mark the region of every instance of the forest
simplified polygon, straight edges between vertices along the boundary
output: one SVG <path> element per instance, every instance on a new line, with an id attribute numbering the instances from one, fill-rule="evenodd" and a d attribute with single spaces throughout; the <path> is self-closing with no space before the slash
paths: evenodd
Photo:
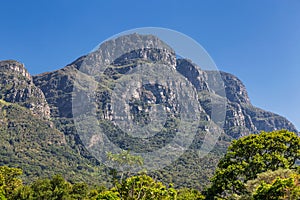
<path id="1" fill-rule="evenodd" d="M 47 199 L 82 200 L 88 199 L 97 200 L 133 200 L 137 199 L 182 200 L 204 199 L 211 200 L 215 199 L 248 200 L 259 200 L 300 199 L 300 169 L 298 163 L 300 155 L 300 137 L 295 133 L 285 130 L 278 130 L 270 132 L 262 132 L 258 134 L 252 134 L 232 141 L 225 154 L 220 160 L 209 185 L 201 191 L 193 188 L 175 188 L 172 183 L 166 184 L 158 181 L 145 171 L 137 173 L 130 173 L 130 169 L 127 171 L 119 171 L 111 169 L 109 173 L 114 177 L 110 187 L 105 187 L 101 182 L 92 184 L 83 182 L 77 182 L 67 181 L 61 173 L 50 178 L 43 178 L 26 183 L 22 179 L 22 169 L 5 166 L 0 166 L 0 200 L 12 200 L 10 199 L 31 200 Z M 131 155 L 129 151 L 124 151 L 119 154 L 107 153 L 108 158 L 120 164 L 130 166 L 143 164 L 143 160 L 139 157 Z"/>

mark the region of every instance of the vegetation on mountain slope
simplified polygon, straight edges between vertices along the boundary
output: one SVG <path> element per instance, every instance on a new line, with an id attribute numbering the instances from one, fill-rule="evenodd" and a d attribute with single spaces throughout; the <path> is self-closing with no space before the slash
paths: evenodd
<path id="1" fill-rule="evenodd" d="M 203 70 L 188 59 L 176 57 L 176 53 L 166 44 L 158 38 L 152 35 L 131 34 L 105 42 L 95 51 L 91 55 L 83 56 L 67 66 L 53 72 L 45 73 L 31 77 L 22 63 L 11 60 L 0 62 L 0 165 L 21 168 L 24 173 L 22 177 L 25 183 L 33 182 L 39 178 L 53 177 L 54 174 L 63 174 L 65 179 L 69 182 L 83 181 L 90 185 L 94 183 L 112 186 L 111 169 L 102 165 L 86 143 L 94 135 L 99 133 L 97 129 L 91 131 L 91 127 L 98 123 L 102 131 L 109 140 L 121 149 L 136 152 L 150 152 L 169 145 L 178 132 L 178 127 L 189 128 L 181 119 L 177 96 L 184 96 L 189 99 L 182 100 L 184 105 L 191 99 L 196 100 L 190 105 L 189 112 L 199 111 L 200 117 L 193 118 L 193 123 L 197 125 L 197 130 L 192 132 L 193 140 L 182 155 L 176 151 L 167 151 L 174 156 L 180 156 L 168 165 L 155 171 L 148 172 L 149 176 L 165 185 L 173 183 L 175 188 L 193 188 L 198 190 L 188 189 L 182 189 L 181 194 L 202 190 L 209 184 L 209 180 L 213 175 L 217 165 L 232 140 L 254 133 L 284 129 L 297 132 L 292 123 L 280 116 L 255 107 L 251 103 L 244 85 L 236 76 L 223 72 Z M 160 80 L 166 80 L 161 68 L 155 71 L 155 66 L 166 67 L 167 71 L 176 74 L 176 79 L 170 85 L 151 82 L 144 84 L 127 94 L 136 94 L 129 98 L 129 103 L 124 99 L 120 99 L 120 103 L 128 104 L 129 110 L 124 109 L 127 115 L 132 117 L 134 123 L 141 125 L 148 125 L 151 121 L 150 112 L 156 105 L 163 106 L 167 112 L 165 123 L 155 133 L 151 138 L 140 138 L 131 136 L 126 128 L 121 128 L 116 125 L 116 114 L 121 113 L 112 109 L 113 102 L 112 97 L 119 83 L 130 81 L 136 69 L 142 69 L 145 74 L 153 76 Z M 85 122 L 80 132 L 76 126 L 74 114 L 84 112 L 89 99 L 92 99 L 97 117 L 97 122 L 90 120 L 90 113 L 84 113 Z M 209 153 L 205 155 L 200 151 L 207 135 L 209 139 L 217 131 L 217 136 L 208 142 L 211 148 Z M 259 189 L 266 194 L 280 183 L 267 182 Z M 78 110 L 73 110 L 76 91 L 88 93 L 77 102 Z M 89 81 L 97 86 L 94 91 L 90 92 Z M 158 158 L 152 164 L 163 163 L 165 159 Z M 291 186 L 292 182 L 283 180 L 283 184 Z M 218 119 L 212 119 L 212 110 L 217 112 L 213 115 Z M 121 56 L 123 47 L 128 50 Z M 107 152 L 96 148 L 101 154 Z M 184 95 L 175 95 L 183 91 Z M 117 44 L 123 44 L 122 49 Z M 126 84 L 125 89 L 131 84 Z M 225 122 L 223 127 L 223 117 Z"/>
<path id="2" fill-rule="evenodd" d="M 124 199 L 129 200 L 148 199 L 159 200 L 163 199 L 170 200 L 224 199 L 239 200 L 261 200 L 300 199 L 300 170 L 294 162 L 300 157 L 300 137 L 294 133 L 284 130 L 279 131 L 267 132 L 247 136 L 232 142 L 226 154 L 220 161 L 214 176 L 211 180 L 211 185 L 208 189 L 201 192 L 191 188 L 187 188 L 175 189 L 172 184 L 164 184 L 141 172 L 141 173 L 124 178 L 117 176 L 117 180 L 109 189 L 102 186 L 97 186 L 100 182 L 94 182 L 94 185 L 89 185 L 83 182 L 71 183 L 65 180 L 62 176 L 58 175 L 54 176 L 50 179 L 40 179 L 28 184 L 24 184 L 21 179 L 22 170 L 3 166 L 0 167 L 0 200 L 18 199 L 22 200 L 47 199 L 64 199 L 68 200 L 83 199 L 99 199 L 115 200 Z M 124 151 L 122 154 L 116 155 L 110 154 L 110 158 L 122 164 L 136 162 L 140 160 Z M 125 160 L 119 157 L 122 155 L 128 155 Z"/>
<path id="3" fill-rule="evenodd" d="M 25 172 L 24 177 L 26 182 L 32 181 L 38 178 L 53 176 L 55 174 L 63 174 L 69 180 L 80 181 L 88 181 L 92 182 L 102 180 L 104 183 L 107 178 L 102 167 L 96 166 L 87 159 L 84 158 L 75 153 L 66 143 L 63 133 L 54 128 L 52 123 L 47 120 L 41 119 L 37 116 L 33 115 L 30 110 L 13 103 L 5 102 L 4 100 L 0 100 L 0 142 L 1 154 L 0 165 L 7 165 L 20 168 Z"/>

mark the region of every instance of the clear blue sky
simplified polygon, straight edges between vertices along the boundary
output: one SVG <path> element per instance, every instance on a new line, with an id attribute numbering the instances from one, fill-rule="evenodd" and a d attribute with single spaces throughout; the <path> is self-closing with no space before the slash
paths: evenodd
<path id="1" fill-rule="evenodd" d="M 27 1 L 18 0 L 7 1 L 1 0 L 0 5 L 0 60 L 9 59 L 15 59 L 25 64 L 30 73 L 35 74 L 60 68 L 71 62 L 80 56 L 87 53 L 99 43 L 111 36 L 120 32 L 130 29 L 150 26 L 167 28 L 179 31 L 195 39 L 207 50 L 220 70 L 232 73 L 240 78 L 246 86 L 253 104 L 264 109 L 283 115 L 290 120 L 300 129 L 299 104 L 300 92 L 300 0 L 284 0 L 228 0 L 224 1 L 220 0 L 170 1 L 159 0 L 145 1 L 116 0 L 108 1 L 45 0 Z"/>

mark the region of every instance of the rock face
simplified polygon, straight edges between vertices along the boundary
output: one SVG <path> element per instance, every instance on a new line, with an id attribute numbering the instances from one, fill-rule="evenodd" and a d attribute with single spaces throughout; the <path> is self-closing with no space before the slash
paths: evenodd
<path id="1" fill-rule="evenodd" d="M 248 94 L 244 85 L 238 78 L 231 74 L 223 72 L 221 72 L 221 75 L 225 85 L 225 90 L 227 99 L 231 102 L 235 102 L 240 104 L 243 103 L 247 104 L 251 104 L 249 99 Z"/>
<path id="2" fill-rule="evenodd" d="M 70 152 L 74 153 L 83 162 L 89 161 L 88 165 L 93 167 L 99 165 L 83 141 L 89 136 L 91 124 L 82 124 L 86 129 L 86 133 L 79 133 L 75 126 L 73 108 L 79 108 L 74 112 L 83 113 L 89 111 L 90 105 L 86 105 L 84 100 L 92 99 L 97 119 L 100 125 L 105 128 L 105 133 L 108 139 L 115 142 L 120 148 L 144 153 L 159 149 L 170 143 L 178 131 L 178 122 L 182 119 L 179 113 L 183 105 L 189 107 L 191 116 L 195 112 L 201 116 L 195 119 L 199 130 L 186 153 L 171 165 L 160 171 L 159 177 L 167 182 L 173 182 L 178 186 L 202 188 L 212 174 L 219 158 L 226 150 L 231 140 L 253 133 L 282 129 L 297 132 L 295 126 L 283 117 L 256 107 L 251 104 L 247 91 L 241 80 L 229 73 L 203 70 L 188 59 L 177 58 L 175 52 L 166 44 L 158 38 L 152 35 L 145 35 L 131 34 L 108 41 L 99 46 L 99 48 L 90 54 L 79 58 L 62 69 L 52 72 L 45 73 L 31 77 L 22 64 L 15 61 L 0 61 L 0 103 L 5 104 L 10 103 L 30 109 L 33 114 L 48 120 L 50 116 L 57 133 L 63 132 L 65 140 Z M 117 119 L 121 121 L 127 116 L 136 124 L 144 126 L 151 124 L 151 117 L 152 111 L 159 111 L 160 107 L 155 107 L 156 104 L 162 104 L 167 119 L 163 127 L 155 127 L 159 132 L 153 136 L 146 138 L 135 138 L 126 133 L 127 128 L 130 129 L 132 124 L 124 124 L 125 129 L 119 130 L 115 125 Z M 206 134 L 213 135 L 215 130 L 222 133 L 211 154 L 203 159 L 194 150 L 200 149 Z M 133 82 L 133 72 L 138 72 L 142 69 L 140 75 L 148 74 L 154 75 L 164 83 L 169 75 L 176 74 L 169 85 L 158 84 L 151 80 L 142 84 Z M 113 94 L 118 91 L 121 95 L 130 94 L 118 102 L 123 105 L 129 104 L 116 113 L 114 105 L 116 100 Z M 218 118 L 222 118 L 221 112 L 212 117 L 213 110 L 212 103 L 217 108 L 225 107 L 224 123 L 219 123 Z M 74 91 L 85 94 L 79 97 L 84 101 L 74 103 Z M 1 119 L 0 111 L 0 125 L 8 126 L 5 119 Z M 179 96 L 186 98 L 182 105 L 178 103 Z M 189 180 L 190 185 L 181 185 L 183 180 Z M 192 98 L 196 99 L 194 104 L 189 103 Z M 95 143 L 97 138 L 93 138 L 91 146 Z M 168 71 L 163 71 L 160 67 L 166 67 Z M 116 89 L 118 85 L 122 85 L 124 83 L 120 90 Z M 182 94 L 173 89 L 178 87 Z M 174 177 L 169 180 L 163 179 L 166 177 Z M 93 82 L 92 87 L 87 82 Z M 79 162 L 73 157 L 74 162 Z M 198 177 L 204 178 L 199 181 Z M 185 88 L 192 88 L 190 91 Z M 220 90 L 221 85 L 224 89 Z"/>
<path id="3" fill-rule="evenodd" d="M 6 101 L 6 102 L 17 103 L 31 110 L 33 114 L 35 114 L 41 117 L 46 119 L 50 117 L 50 109 L 43 93 L 39 88 L 34 85 L 31 75 L 27 71 L 24 66 L 24 65 L 16 61 L 10 60 L 6 61 L 0 61 L 0 75 L 1 79 L 0 86 L 0 98 Z"/>
<path id="4" fill-rule="evenodd" d="M 238 138 L 252 133 L 257 133 L 261 131 L 270 131 L 282 129 L 286 129 L 297 133 L 297 131 L 294 125 L 282 116 L 260 109 L 252 105 L 248 96 L 248 94 L 244 85 L 238 78 L 231 74 L 224 72 L 219 72 L 224 84 L 227 105 L 225 123 L 223 128 L 226 134 L 234 138 Z M 200 94 L 207 92 L 211 94 L 216 94 L 219 92 L 214 90 L 213 84 L 208 80 L 212 78 L 212 74 L 217 73 L 215 72 L 198 70 L 200 68 L 190 62 L 189 60 L 177 60 L 177 70 L 192 83 Z M 200 98 L 199 101 L 208 114 L 210 113 L 209 109 L 205 109 L 209 103 Z"/>
<path id="5" fill-rule="evenodd" d="M 51 113 L 51 117 L 58 118 L 72 118 L 72 104 L 71 100 L 73 89 L 74 70 L 73 66 L 69 66 L 55 72 L 40 74 L 42 75 L 34 76 L 33 79 L 34 83 L 42 90 L 45 96 L 50 107 Z"/>
<path id="6" fill-rule="evenodd" d="M 49 177 L 55 174 L 64 174 L 66 179 L 82 181 L 82 177 L 87 181 L 98 182 L 102 174 L 92 175 L 101 171 L 97 166 L 89 167 L 95 163 L 83 156 L 78 156 L 78 152 L 75 151 L 67 141 L 66 132 L 60 132 L 50 118 L 50 108 L 45 98 L 44 94 L 33 82 L 31 75 L 28 73 L 23 64 L 13 60 L 0 61 L 0 144 L 1 148 L 0 155 L 0 166 L 7 165 L 17 167 L 22 169 L 24 173 L 24 181 L 29 182 L 38 178 L 45 177 Z"/>
<path id="7" fill-rule="evenodd" d="M 175 69 L 187 79 L 195 88 L 199 94 L 199 103 L 208 116 L 202 117 L 209 120 L 210 110 L 208 104 L 211 102 L 200 98 L 208 94 L 213 94 L 219 98 L 222 98 L 215 89 L 213 78 L 214 72 L 206 71 L 202 70 L 191 61 L 186 59 L 176 59 L 175 52 L 166 44 L 154 36 L 150 35 L 144 35 L 132 34 L 108 41 L 101 45 L 98 50 L 87 57 L 83 56 L 66 67 L 60 70 L 35 76 L 33 78 L 34 82 L 43 92 L 51 108 L 51 113 L 52 117 L 63 117 L 72 118 L 71 107 L 72 109 L 71 98 L 71 93 L 73 89 L 73 84 L 76 84 L 76 74 L 81 66 L 80 73 L 87 74 L 97 73 L 97 70 L 106 75 L 106 82 L 100 82 L 100 89 L 98 89 L 98 102 L 105 116 L 109 116 L 109 101 L 110 97 L 108 91 L 101 90 L 102 86 L 113 80 L 118 80 L 118 78 L 137 66 L 137 62 L 142 62 L 161 63 Z M 224 82 L 226 97 L 227 107 L 225 123 L 223 128 L 225 133 L 233 138 L 237 138 L 252 133 L 282 129 L 287 129 L 291 131 L 297 132 L 293 124 L 284 118 L 276 114 L 259 109 L 252 105 L 245 87 L 241 81 L 233 75 L 225 72 L 220 72 L 220 76 Z M 104 70 L 96 68 L 102 63 L 106 62 L 110 65 Z M 92 65 L 82 65 L 83 61 L 88 63 L 89 59 Z M 133 107 L 132 112 L 139 113 L 138 108 Z M 116 48 L 120 43 L 123 49 Z M 155 96 L 153 98 L 147 101 L 155 101 Z M 121 54 L 122 50 L 128 53 Z M 144 93 L 144 102 L 147 98 Z M 158 88 L 156 89 L 159 94 Z"/>

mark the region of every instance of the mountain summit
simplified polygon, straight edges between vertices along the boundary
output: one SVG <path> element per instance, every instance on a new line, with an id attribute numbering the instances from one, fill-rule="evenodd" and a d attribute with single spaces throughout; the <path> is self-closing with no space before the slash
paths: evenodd
<path id="1" fill-rule="evenodd" d="M 228 145 L 231 140 L 253 133 L 283 129 L 298 132 L 293 124 L 283 117 L 256 107 L 252 105 L 243 82 L 233 75 L 225 72 L 205 71 L 188 59 L 176 57 L 176 52 L 158 38 L 152 35 L 131 34 L 119 37 L 105 42 L 89 55 L 84 55 L 62 69 L 37 75 L 32 77 L 21 63 L 12 60 L 0 62 L 0 102 L 3 108 L 7 109 L 8 104 L 30 111 L 26 116 L 35 116 L 35 123 L 43 124 L 42 128 L 48 126 L 47 130 L 56 136 L 58 145 L 54 149 L 65 148 L 66 152 L 49 150 L 42 144 L 41 154 L 49 155 L 49 151 L 55 157 L 58 152 L 58 158 L 64 161 L 64 166 L 68 162 L 66 158 L 70 158 L 70 171 L 82 172 L 82 179 L 91 179 L 95 169 L 101 168 L 102 164 L 92 152 L 91 146 L 97 147 L 97 142 L 101 142 L 101 138 L 93 137 L 91 120 L 83 124 L 85 132 L 81 132 L 76 129 L 74 118 L 74 91 L 83 94 L 81 108 L 84 115 L 87 100 L 93 100 L 95 115 L 107 138 L 120 148 L 143 153 L 151 152 L 162 148 L 171 142 L 175 138 L 179 128 L 178 121 L 183 119 L 179 114 L 181 108 L 177 101 L 178 96 L 171 87 L 180 88 L 186 101 L 181 104 L 199 113 L 198 124 L 198 130 L 185 153 L 170 165 L 153 173 L 160 179 L 167 182 L 173 182 L 176 186 L 195 187 L 201 188 L 207 183 L 221 155 L 225 152 Z M 177 74 L 181 81 L 172 80 L 170 85 L 160 85 L 150 80 L 142 84 L 136 83 L 137 89 L 131 92 L 128 100 L 121 99 L 120 104 L 128 104 L 119 113 L 115 113 L 113 92 L 118 91 L 114 88 L 122 81 L 126 83 L 124 91 L 130 91 L 131 86 L 129 81 L 140 68 L 146 73 L 156 73 L 160 80 L 164 81 L 163 70 L 154 71 L 159 66 L 167 67 L 169 74 Z M 166 122 L 156 134 L 143 138 L 135 138 L 126 133 L 127 131 L 116 126 L 116 121 L 127 115 L 136 124 L 146 127 L 152 123 L 151 111 L 160 111 L 153 105 L 160 104 L 164 106 L 161 110 L 166 112 Z M 206 135 L 213 134 L 213 130 L 221 132 L 221 134 L 213 150 L 206 157 L 201 157 L 196 150 L 200 149 Z M 226 106 L 224 116 L 224 123 L 219 123 L 212 118 L 212 102 L 218 107 Z M 13 142 L 8 137 L 3 139 L 7 149 L 14 149 L 19 145 L 18 129 L 13 129 L 8 133 L 17 139 Z M 219 91 L 214 81 L 217 76 L 222 79 L 224 91 Z M 26 162 L 20 157 L 13 161 L 13 165 L 26 166 Z M 1 115 L 0 124 L 7 126 L 9 120 Z M 196 96 L 196 104 L 187 105 L 188 99 Z M 88 82 L 92 82 L 96 86 L 91 93 Z M 25 167 L 25 174 L 34 174 L 30 168 Z M 36 134 L 42 134 L 43 130 L 38 128 L 32 132 Z M 61 168 L 55 164 L 52 170 L 61 172 Z M 1 154 L 0 158 L 5 157 L 5 164 L 10 164 L 6 155 Z M 129 129 L 131 124 L 123 124 Z M 44 122 L 39 121 L 36 117 L 40 117 Z M 108 177 L 99 177 L 103 179 L 108 180 Z M 193 88 L 187 92 L 185 88 Z M 22 127 L 26 130 L 27 124 Z M 36 143 L 42 143 L 40 139 Z M 208 128 L 210 123 L 212 127 Z"/>
<path id="2" fill-rule="evenodd" d="M 195 88 L 199 95 L 199 104 L 204 109 L 206 114 L 210 115 L 209 104 L 207 98 L 200 97 L 214 96 L 220 98 L 224 98 L 224 96 L 218 94 L 210 80 L 213 80 L 214 76 L 217 72 L 201 70 L 201 68 L 187 59 L 177 58 L 174 50 L 158 38 L 152 35 L 146 35 L 132 34 L 116 38 L 103 43 L 93 52 L 90 55 L 81 57 L 69 65 L 60 70 L 35 76 L 33 78 L 35 85 L 42 90 L 52 110 L 51 114 L 53 118 L 61 117 L 72 118 L 71 110 L 72 106 L 71 98 L 72 84 L 76 84 L 76 73 L 82 73 L 88 75 L 102 73 L 109 79 L 116 80 L 121 76 L 126 74 L 132 69 L 136 67 L 138 62 L 147 62 L 164 64 L 173 68 L 190 82 Z M 229 137 L 237 138 L 252 133 L 256 133 L 262 131 L 269 131 L 281 129 L 285 129 L 296 132 L 297 131 L 294 125 L 283 117 L 273 113 L 263 110 L 252 105 L 245 87 L 241 80 L 231 74 L 224 72 L 219 72 L 224 84 L 227 105 L 225 122 L 224 127 L 221 127 Z M 104 103 L 104 94 L 100 94 L 99 102 Z M 100 81 L 100 85 L 107 84 L 105 81 Z M 101 66 L 107 66 L 100 70 Z"/>
<path id="3" fill-rule="evenodd" d="M 1 98 L 8 102 L 17 103 L 31 110 L 35 114 L 43 118 L 50 118 L 50 109 L 43 93 L 40 89 L 33 84 L 33 81 L 31 76 L 25 68 L 23 64 L 13 60 L 8 60 L 6 61 L 0 61 L 0 78 L 1 76 L 0 93 Z"/>

